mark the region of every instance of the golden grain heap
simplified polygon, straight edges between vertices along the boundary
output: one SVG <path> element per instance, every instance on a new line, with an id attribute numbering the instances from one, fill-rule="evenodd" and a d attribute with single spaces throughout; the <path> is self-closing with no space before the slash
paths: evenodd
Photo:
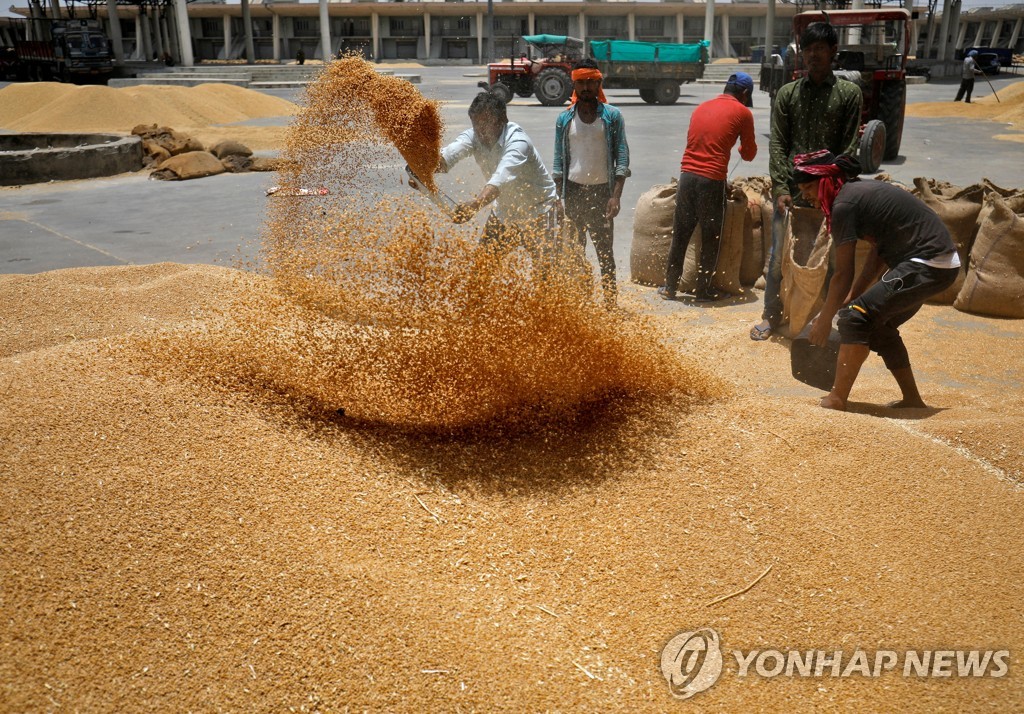
<path id="1" fill-rule="evenodd" d="M 479 246 L 480 225 L 455 226 L 418 194 L 399 185 L 397 146 L 426 182 L 438 164 L 442 126 L 438 107 L 402 80 L 378 76 L 364 60 L 350 57 L 332 64 L 308 90 L 307 104 L 290 129 L 281 183 L 287 190 L 270 202 L 257 275 L 245 276 L 244 296 L 216 322 L 185 336 L 163 336 L 153 354 L 230 388 L 282 398 L 310 413 L 332 414 L 341 407 L 348 417 L 415 430 L 444 432 L 514 426 L 566 417 L 611 398 L 674 395 L 689 399 L 710 397 L 719 387 L 698 368 L 681 362 L 638 317 L 605 309 L 590 270 L 581 270 L 582 258 L 568 250 L 549 250 L 550 261 L 543 265 L 525 249 L 488 250 Z M 296 195 L 299 188 L 315 188 L 314 195 Z"/>

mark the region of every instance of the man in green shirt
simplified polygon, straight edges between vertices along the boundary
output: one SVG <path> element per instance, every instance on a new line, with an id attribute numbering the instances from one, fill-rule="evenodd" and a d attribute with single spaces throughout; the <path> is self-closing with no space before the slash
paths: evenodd
<path id="1" fill-rule="evenodd" d="M 836 77 L 832 70 L 832 63 L 838 51 L 838 32 L 830 23 L 819 22 L 810 24 L 800 37 L 801 54 L 807 75 L 782 87 L 777 94 L 772 111 L 769 168 L 773 186 L 772 193 L 775 206 L 772 225 L 772 243 L 766 285 L 762 320 L 749 331 L 752 340 L 766 340 L 781 322 L 783 309 L 780 296 L 784 215 L 799 192 L 792 182 L 793 159 L 796 155 L 826 149 L 835 155 L 856 154 L 862 107 L 862 92 L 856 84 Z"/>

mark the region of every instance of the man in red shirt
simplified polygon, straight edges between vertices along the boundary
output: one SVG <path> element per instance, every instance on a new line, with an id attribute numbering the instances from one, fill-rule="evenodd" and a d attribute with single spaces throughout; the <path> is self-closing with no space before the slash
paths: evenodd
<path id="1" fill-rule="evenodd" d="M 749 74 L 739 72 L 730 76 L 722 94 L 701 104 L 692 115 L 677 189 L 672 242 L 667 263 L 666 284 L 657 291 L 666 300 L 675 299 L 678 282 L 682 274 L 685 255 L 691 235 L 698 224 L 701 228 L 702 244 L 695 299 L 699 302 L 711 302 L 723 296 L 710 286 L 717 264 L 724 213 L 726 181 L 732 147 L 740 140 L 740 156 L 747 161 L 754 159 L 757 153 L 753 117 L 750 110 L 753 81 Z"/>

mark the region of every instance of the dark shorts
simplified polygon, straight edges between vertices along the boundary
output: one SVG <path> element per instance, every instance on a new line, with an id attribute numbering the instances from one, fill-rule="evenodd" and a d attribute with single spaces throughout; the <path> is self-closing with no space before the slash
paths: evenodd
<path id="1" fill-rule="evenodd" d="M 934 267 L 908 260 L 899 264 L 885 273 L 880 280 L 839 312 L 839 330 L 842 344 L 865 344 L 881 356 L 890 370 L 910 367 L 909 359 L 898 328 L 916 314 L 927 299 L 943 291 L 955 282 L 960 268 L 946 269 Z"/>

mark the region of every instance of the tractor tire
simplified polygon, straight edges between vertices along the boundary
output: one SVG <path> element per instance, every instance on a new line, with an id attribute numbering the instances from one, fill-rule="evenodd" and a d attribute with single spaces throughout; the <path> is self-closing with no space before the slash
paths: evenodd
<path id="1" fill-rule="evenodd" d="M 673 80 L 660 80 L 654 88 L 657 103 L 663 105 L 668 105 L 675 104 L 680 95 L 680 87 L 679 83 Z"/>
<path id="2" fill-rule="evenodd" d="M 902 135 L 906 93 L 904 80 L 895 80 L 882 83 L 879 93 L 878 110 L 879 118 L 886 126 L 886 136 L 884 160 L 892 160 L 898 158 Z"/>
<path id="3" fill-rule="evenodd" d="M 657 95 L 654 88 L 649 87 L 639 89 L 639 95 L 644 102 L 650 104 L 655 104 L 657 101 Z"/>
<path id="4" fill-rule="evenodd" d="M 499 98 L 506 105 L 512 100 L 513 94 L 512 89 L 506 84 L 499 81 L 489 86 L 489 92 Z"/>
<path id="5" fill-rule="evenodd" d="M 515 89 L 515 94 L 522 98 L 528 98 L 532 96 L 534 92 L 532 86 L 527 86 L 529 87 Z"/>
<path id="6" fill-rule="evenodd" d="M 573 86 L 568 74 L 561 69 L 554 67 L 549 67 L 538 73 L 534 82 L 536 98 L 545 106 L 560 106 L 565 104 L 571 97 L 573 90 Z"/>
<path id="7" fill-rule="evenodd" d="M 870 174 L 877 173 L 882 161 L 886 144 L 886 126 L 881 120 L 871 120 L 866 124 L 860 141 L 859 152 L 859 160 L 863 173 Z"/>

